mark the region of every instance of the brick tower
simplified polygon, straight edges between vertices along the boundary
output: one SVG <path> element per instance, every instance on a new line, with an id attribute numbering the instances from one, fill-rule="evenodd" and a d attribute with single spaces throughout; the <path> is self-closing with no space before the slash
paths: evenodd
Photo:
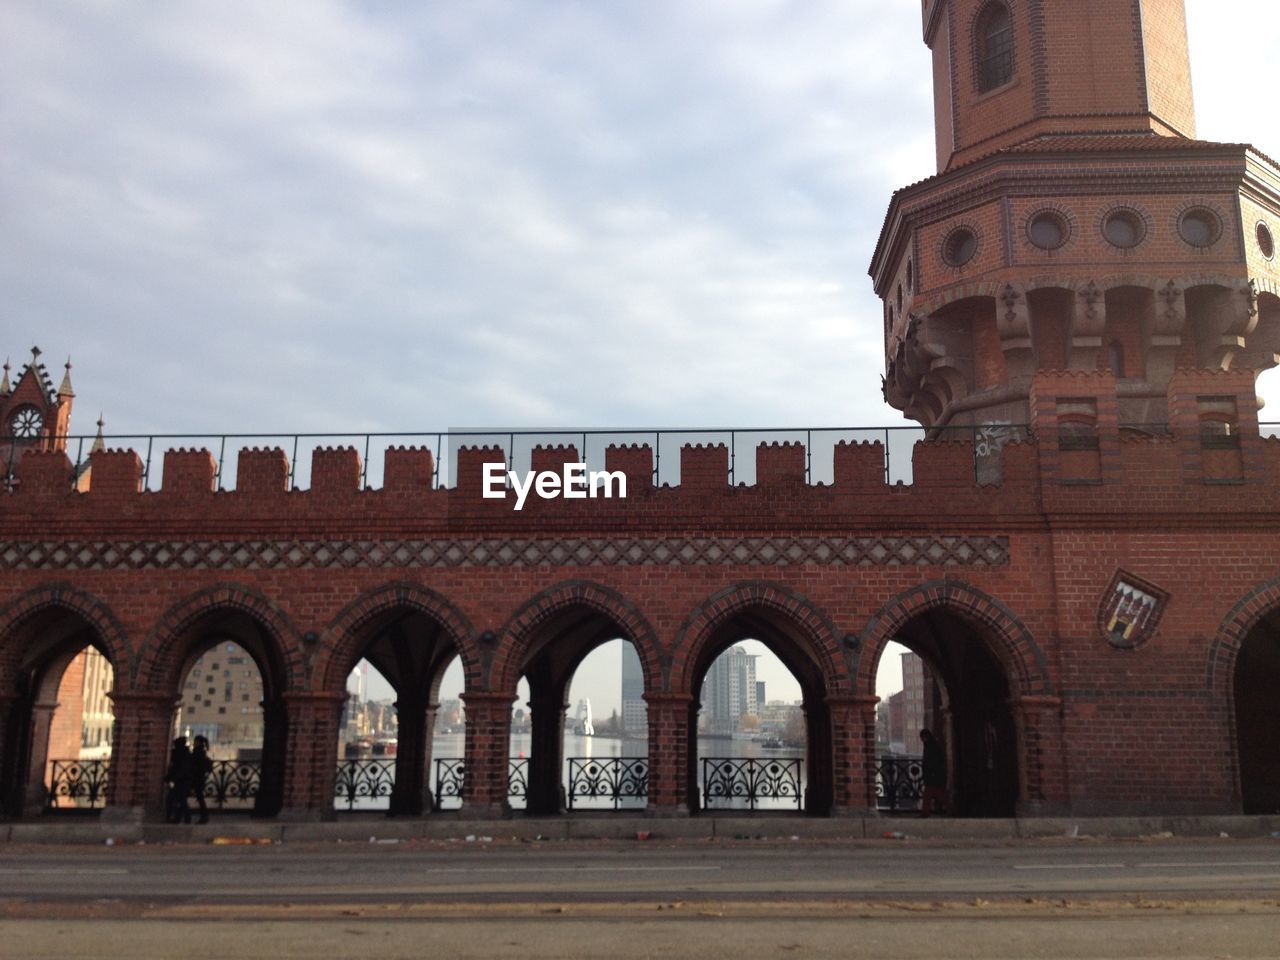
<path id="1" fill-rule="evenodd" d="M 923 0 L 924 40 L 932 51 L 938 174 L 894 193 L 870 268 L 875 288 L 884 303 L 885 400 L 928 428 L 1009 423 L 1068 424 L 1086 432 L 1108 421 L 1156 433 L 1173 419 L 1198 419 L 1203 433 L 1233 434 L 1257 419 L 1256 374 L 1276 364 L 1280 343 L 1280 268 L 1274 254 L 1280 223 L 1280 167 L 1251 146 L 1196 140 L 1183 0 Z"/>

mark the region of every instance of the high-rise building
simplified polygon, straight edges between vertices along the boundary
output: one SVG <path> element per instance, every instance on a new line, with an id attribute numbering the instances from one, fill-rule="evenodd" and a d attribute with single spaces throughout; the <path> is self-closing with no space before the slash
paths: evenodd
<path id="1" fill-rule="evenodd" d="M 624 641 L 622 645 L 621 684 L 622 710 L 623 727 L 626 732 L 642 734 L 647 733 L 647 706 L 644 700 L 644 679 L 642 665 L 634 645 Z"/>
<path id="2" fill-rule="evenodd" d="M 734 646 L 715 661 L 708 671 L 703 684 L 701 701 L 709 733 L 731 734 L 737 730 L 742 717 L 748 715 L 758 716 L 758 705 L 756 697 L 756 655 L 748 654 L 742 646 Z"/>

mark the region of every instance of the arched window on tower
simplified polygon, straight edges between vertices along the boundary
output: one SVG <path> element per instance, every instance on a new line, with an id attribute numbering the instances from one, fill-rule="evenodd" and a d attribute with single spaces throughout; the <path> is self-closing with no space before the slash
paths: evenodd
<path id="1" fill-rule="evenodd" d="M 979 92 L 991 91 L 1006 84 L 1013 78 L 1013 37 L 1011 19 L 1007 5 L 1002 2 L 991 2 L 984 9 L 978 19 L 975 33 L 977 53 L 977 76 Z"/>

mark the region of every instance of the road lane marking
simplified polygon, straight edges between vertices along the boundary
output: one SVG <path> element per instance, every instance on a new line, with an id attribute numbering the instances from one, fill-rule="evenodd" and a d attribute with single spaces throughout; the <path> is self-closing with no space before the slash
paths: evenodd
<path id="1" fill-rule="evenodd" d="M 88 869 L 69 867 L 67 868 L 0 868 L 0 875 L 55 875 L 67 877 L 76 877 L 90 875 L 124 875 L 129 873 L 129 869 L 121 868 L 100 868 Z"/>
<path id="2" fill-rule="evenodd" d="M 601 872 L 620 873 L 638 873 L 657 872 L 661 873 L 707 871 L 718 872 L 724 869 L 718 865 L 626 866 L 607 866 L 537 867 L 504 867 L 500 866 L 480 867 L 451 867 L 430 869 L 430 874 L 447 873 L 523 873 L 534 874 L 557 873 Z"/>
<path id="3" fill-rule="evenodd" d="M 1090 869 L 1124 869 L 1127 864 L 1107 863 L 1074 863 L 1072 864 L 1048 864 L 1012 865 L 1013 870 L 1067 870 Z"/>
<path id="4" fill-rule="evenodd" d="M 1280 860 L 1267 860 L 1265 861 L 1199 861 L 1138 862 L 1135 866 L 1147 868 L 1184 867 L 1192 868 L 1205 867 L 1267 867 L 1280 869 Z"/>

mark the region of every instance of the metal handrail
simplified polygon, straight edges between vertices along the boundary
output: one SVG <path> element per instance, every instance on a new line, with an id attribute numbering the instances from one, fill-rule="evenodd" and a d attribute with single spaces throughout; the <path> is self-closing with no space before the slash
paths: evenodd
<path id="1" fill-rule="evenodd" d="M 960 439 L 985 448 L 991 436 L 1034 439 L 1037 432 L 1027 423 L 924 427 L 918 425 L 730 428 L 698 428 L 478 429 L 439 431 L 315 432 L 259 432 L 191 434 L 170 433 L 89 435 L 47 435 L 35 441 L 41 449 L 64 449 L 73 461 L 73 484 L 88 464 L 89 450 L 100 440 L 109 447 L 132 443 L 142 453 L 142 490 L 157 488 L 156 449 L 169 441 L 215 453 L 215 489 L 229 490 L 228 441 L 246 446 L 265 445 L 288 452 L 288 488 L 300 490 L 309 466 L 298 459 L 304 441 L 334 441 L 362 451 L 360 488 L 373 488 L 383 465 L 372 461 L 372 455 L 393 446 L 392 440 L 433 451 L 432 489 L 449 486 L 441 479 L 454 469 L 458 447 L 487 441 L 501 443 L 509 470 L 527 464 L 534 445 L 570 442 L 581 445 L 576 452 L 583 462 L 602 465 L 607 443 L 642 442 L 652 444 L 654 486 L 678 483 L 679 458 L 662 452 L 673 440 L 721 443 L 729 452 L 728 481 L 731 487 L 754 477 L 754 463 L 739 464 L 737 447 L 751 438 L 758 442 L 803 442 L 806 483 L 826 482 L 829 470 L 815 471 L 814 452 L 819 446 L 824 453 L 842 441 L 882 443 L 885 481 L 891 483 L 908 478 L 911 448 L 917 440 Z M 33 441 L 0 433 L 0 451 L 7 448 L 6 477 L 11 482 L 19 446 Z M 1118 423 L 1119 430 L 1169 437 L 1169 422 Z M 1260 422 L 1261 436 L 1280 436 L 1280 422 Z M 896 467 L 904 457 L 907 467 Z"/>

